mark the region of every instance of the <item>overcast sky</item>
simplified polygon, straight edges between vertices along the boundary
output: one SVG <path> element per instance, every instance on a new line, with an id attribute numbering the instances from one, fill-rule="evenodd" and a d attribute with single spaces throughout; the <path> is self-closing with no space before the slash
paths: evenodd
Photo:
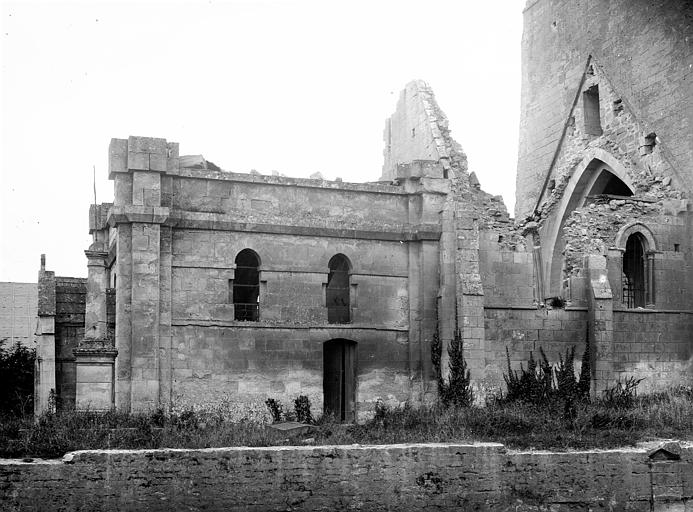
<path id="1" fill-rule="evenodd" d="M 227 171 L 246 172 L 252 169 L 269 174 L 273 169 L 289 176 L 306 177 L 319 170 L 328 180 L 339 176 L 345 181 L 376 181 L 382 166 L 382 130 L 403 86 L 412 79 L 427 80 L 449 119 L 453 137 L 461 144 L 485 191 L 502 195 L 510 212 L 513 208 L 519 118 L 521 33 L 523 0 L 377 1 L 240 0 L 187 2 L 2 2 L 2 131 L 0 181 L 0 281 L 36 282 L 41 253 L 47 254 L 47 268 L 65 276 L 86 277 L 85 249 L 89 246 L 88 208 L 93 199 L 92 167 L 96 167 L 97 201 L 112 201 L 113 185 L 107 178 L 107 150 L 110 139 L 134 135 L 160 137 L 180 143 L 180 154 L 201 154 Z"/>

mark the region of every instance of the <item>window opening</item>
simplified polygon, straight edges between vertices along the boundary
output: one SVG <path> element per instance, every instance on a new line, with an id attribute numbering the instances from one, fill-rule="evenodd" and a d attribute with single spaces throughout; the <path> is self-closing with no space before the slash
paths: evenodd
<path id="1" fill-rule="evenodd" d="M 338 254 L 331 259 L 329 263 L 329 272 L 326 293 L 326 304 L 328 311 L 328 323 L 341 324 L 350 322 L 350 286 L 349 263 L 346 257 Z"/>
<path id="2" fill-rule="evenodd" d="M 594 85 L 583 92 L 583 100 L 584 122 L 585 133 L 597 136 L 602 135 L 602 130 L 600 122 L 600 116 L 599 93 L 598 86 Z"/>
<path id="3" fill-rule="evenodd" d="M 259 259 L 253 251 L 248 249 L 243 249 L 237 256 L 235 260 L 236 268 L 233 283 L 233 293 L 234 315 L 235 320 L 246 321 L 259 321 L 259 292 L 260 288 L 259 275 Z"/>
<path id="4" fill-rule="evenodd" d="M 626 306 L 630 308 L 644 307 L 648 304 L 654 304 L 654 262 L 653 255 L 646 252 L 645 245 L 642 235 L 634 232 L 627 240 L 625 252 L 623 256 L 623 271 L 622 275 L 623 287 L 623 301 Z"/>

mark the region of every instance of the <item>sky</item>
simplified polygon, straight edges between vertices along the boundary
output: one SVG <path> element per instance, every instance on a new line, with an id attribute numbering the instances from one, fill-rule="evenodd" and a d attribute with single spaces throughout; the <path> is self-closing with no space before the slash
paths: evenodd
<path id="1" fill-rule="evenodd" d="M 0 0 L 1 20 L 0 281 L 36 282 L 42 253 L 46 254 L 47 268 L 62 276 L 87 277 L 85 250 L 89 246 L 88 209 L 93 200 L 94 169 L 98 203 L 112 201 L 114 184 L 107 179 L 109 139 L 132 135 L 158 137 L 180 143 L 180 154 L 201 154 L 228 172 L 271 171 L 302 178 L 320 171 L 325 178 L 356 182 L 375 181 L 381 176 L 384 125 L 407 81 L 423 79 L 432 86 L 439 104 L 449 119 L 452 136 L 461 144 L 484 190 L 502 196 L 511 214 L 513 209 L 520 108 L 520 48 L 524 0 L 471 1 L 467 0 L 349 0 L 260 0 L 160 2 L 41 2 Z"/>

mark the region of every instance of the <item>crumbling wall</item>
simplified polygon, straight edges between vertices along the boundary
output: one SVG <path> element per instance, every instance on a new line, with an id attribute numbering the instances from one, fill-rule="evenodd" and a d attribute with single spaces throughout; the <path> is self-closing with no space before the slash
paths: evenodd
<path id="1" fill-rule="evenodd" d="M 687 204 L 684 180 L 672 164 L 663 140 L 635 117 L 630 106 L 615 89 L 600 63 L 592 59 L 585 68 L 577 99 L 567 119 L 568 124 L 552 172 L 547 178 L 544 198 L 536 212 L 520 222 L 520 226 L 538 223 L 541 242 L 547 295 L 562 295 L 577 304 L 586 305 L 586 297 L 580 285 L 584 272 L 582 265 L 584 256 L 590 254 L 606 255 L 613 246 L 619 229 L 634 222 L 643 223 L 653 234 L 658 246 L 650 249 L 660 251 L 657 261 L 660 293 L 657 302 L 659 308 L 688 308 L 689 304 L 677 283 L 685 282 L 687 270 L 680 265 L 673 250 L 687 252 L 689 245 L 684 229 Z M 635 194 L 630 198 L 596 194 L 587 187 L 596 187 L 592 178 L 603 168 L 609 170 Z M 582 95 L 597 88 L 599 92 L 598 114 L 600 118 L 600 134 L 591 133 Z M 621 288 L 621 275 L 610 275 L 613 290 Z M 551 237 L 555 229 L 558 233 L 557 239 Z M 570 289 L 564 288 L 570 281 Z"/>
<path id="2" fill-rule="evenodd" d="M 398 174 L 398 164 L 418 161 L 428 161 L 437 163 L 449 157 L 447 145 L 441 130 L 448 130 L 447 118 L 439 112 L 435 112 L 437 106 L 430 87 L 424 82 L 420 80 L 409 82 L 401 93 L 394 113 L 386 122 L 384 133 L 384 163 L 380 181 L 391 182 L 402 176 Z M 428 173 L 435 172 L 440 172 L 432 168 Z M 447 177 L 440 173 L 437 177 Z"/>

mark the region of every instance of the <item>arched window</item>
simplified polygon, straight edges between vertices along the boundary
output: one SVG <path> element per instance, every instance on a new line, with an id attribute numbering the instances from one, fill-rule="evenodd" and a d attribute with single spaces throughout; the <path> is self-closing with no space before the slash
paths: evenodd
<path id="1" fill-rule="evenodd" d="M 647 251 L 647 243 L 642 234 L 635 232 L 628 237 L 623 258 L 622 272 L 623 292 L 623 303 L 630 308 L 644 307 L 654 303 L 654 259 Z"/>
<path id="2" fill-rule="evenodd" d="M 344 255 L 338 254 L 331 258 L 329 262 L 329 272 L 326 293 L 326 306 L 328 310 L 328 322 L 339 324 L 348 323 L 351 321 L 350 308 L 350 277 L 349 275 L 350 267 L 348 259 Z"/>
<path id="3" fill-rule="evenodd" d="M 259 317 L 259 293 L 260 289 L 259 274 L 260 261 L 256 253 L 249 249 L 245 249 L 239 252 L 235 260 L 236 265 L 233 286 L 234 319 L 242 321 L 258 321 Z"/>

